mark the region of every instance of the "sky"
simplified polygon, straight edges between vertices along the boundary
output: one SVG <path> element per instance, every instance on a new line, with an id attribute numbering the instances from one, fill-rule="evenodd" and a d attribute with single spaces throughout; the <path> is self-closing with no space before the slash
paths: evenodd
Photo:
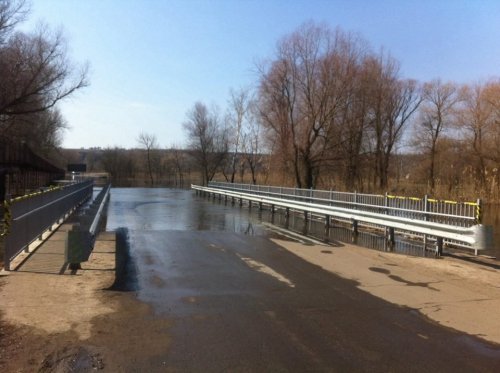
<path id="1" fill-rule="evenodd" d="M 494 77 L 500 77 L 500 0 L 221 0 L 31 0 L 31 15 L 22 28 L 29 31 L 42 21 L 54 29 L 62 29 L 68 42 L 70 59 L 76 64 L 89 63 L 90 85 L 58 105 L 70 127 L 64 134 L 63 148 L 115 147 L 131 148 L 139 146 L 137 139 L 141 132 L 155 135 L 161 147 L 185 146 L 186 138 L 182 125 L 186 120 L 186 113 L 199 101 L 225 109 L 230 90 L 255 86 L 258 80 L 257 63 L 273 58 L 278 41 L 305 22 L 312 21 L 360 34 L 375 52 L 384 49 L 401 63 L 401 77 L 426 81 L 439 78 L 460 83 L 472 83 Z"/>

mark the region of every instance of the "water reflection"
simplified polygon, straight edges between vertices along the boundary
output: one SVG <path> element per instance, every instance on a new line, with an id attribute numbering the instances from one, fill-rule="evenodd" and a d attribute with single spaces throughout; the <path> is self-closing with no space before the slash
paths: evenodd
<path id="1" fill-rule="evenodd" d="M 153 231 L 226 231 L 249 235 L 270 235 L 261 223 L 269 223 L 303 235 L 308 235 L 333 243 L 337 242 L 352 243 L 352 227 L 348 224 L 333 220 L 326 231 L 324 220 L 295 213 L 286 214 L 283 210 L 273 214 L 268 208 L 262 210 L 255 204 L 251 209 L 246 205 L 242 207 L 237 201 L 216 198 L 209 199 L 196 195 L 193 191 L 161 188 L 113 188 L 111 195 L 108 217 L 108 229 L 113 230 L 119 227 L 126 227 L 131 230 Z M 434 249 L 432 241 L 424 250 L 422 242 L 413 240 L 409 237 L 396 236 L 394 251 L 417 256 L 433 255 Z M 383 234 L 376 231 L 360 230 L 356 241 L 358 245 L 378 250 L 387 250 L 387 242 Z M 500 243 L 500 212 L 498 208 L 490 208 L 485 210 L 484 223 L 494 225 L 496 243 Z M 500 253 L 496 245 L 496 249 L 481 253 L 499 257 Z"/>
<path id="2" fill-rule="evenodd" d="M 263 235 L 266 231 L 258 224 L 259 218 L 248 214 L 247 210 L 233 207 L 229 204 L 218 201 L 209 200 L 197 196 L 189 190 L 182 190 L 162 188 L 113 188 L 109 208 L 107 229 L 114 230 L 120 227 L 126 227 L 131 230 L 152 231 L 203 231 L 207 230 L 214 231 L 226 231 L 252 235 Z"/>

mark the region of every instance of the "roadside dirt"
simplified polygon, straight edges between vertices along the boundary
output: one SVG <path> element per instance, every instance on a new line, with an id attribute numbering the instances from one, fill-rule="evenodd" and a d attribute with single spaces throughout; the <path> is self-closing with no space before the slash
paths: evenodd
<path id="1" fill-rule="evenodd" d="M 162 365 L 161 357 L 169 345 L 168 335 L 169 321 L 153 315 L 149 307 L 137 301 L 133 292 L 128 292 L 109 290 L 115 279 L 115 241 L 104 234 L 98 241 L 89 262 L 81 264 L 83 268 L 72 275 L 68 271 L 63 275 L 37 273 L 15 272 L 0 277 L 0 370 L 8 372 L 89 372 L 99 370 L 104 372 L 156 370 Z M 148 335 L 147 342 L 140 338 L 144 335 Z"/>

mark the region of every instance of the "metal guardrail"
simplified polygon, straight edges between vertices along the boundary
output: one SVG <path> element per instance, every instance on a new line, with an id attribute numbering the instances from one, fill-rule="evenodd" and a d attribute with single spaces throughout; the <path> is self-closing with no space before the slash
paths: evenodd
<path id="1" fill-rule="evenodd" d="M 93 185 L 93 180 L 88 180 L 83 182 L 62 187 L 57 187 L 41 192 L 39 192 L 16 198 L 9 201 L 5 201 L 4 210 L 4 262 L 5 270 L 10 270 L 10 264 L 12 260 L 24 250 L 27 250 L 29 245 L 37 239 L 47 230 L 51 228 L 53 224 L 63 219 L 78 206 L 88 199 L 92 195 Z"/>
<path id="2" fill-rule="evenodd" d="M 65 253 L 65 260 L 69 265 L 70 269 L 79 269 L 82 262 L 87 261 L 93 249 L 95 243 L 96 237 L 99 232 L 99 227 L 101 222 L 101 218 L 105 215 L 105 206 L 109 200 L 111 184 L 107 184 L 99 193 L 82 215 L 78 217 L 79 222 L 74 225 L 68 233 L 68 241 Z"/>
<path id="3" fill-rule="evenodd" d="M 209 182 L 209 187 L 245 192 L 250 192 L 260 195 L 314 203 L 372 212 L 382 212 L 390 215 L 418 219 L 422 219 L 438 223 L 467 227 L 482 223 L 481 200 L 473 202 L 461 202 L 433 199 L 426 196 L 421 198 L 392 195 L 388 194 L 382 195 L 319 190 L 257 185 L 220 182 Z"/>
<path id="4" fill-rule="evenodd" d="M 325 228 L 329 229 L 331 216 L 352 224 L 353 231 L 353 238 L 357 237 L 358 224 L 374 227 L 382 227 L 387 228 L 386 236 L 389 243 L 389 248 L 394 246 L 395 238 L 395 230 L 421 236 L 425 241 L 428 235 L 436 240 L 436 254 L 441 256 L 444 239 L 448 243 L 454 243 L 476 250 L 488 249 L 492 244 L 492 228 L 479 224 L 474 224 L 478 216 L 474 210 L 474 216 L 466 215 L 453 215 L 429 209 L 415 210 L 404 207 L 389 205 L 390 196 L 364 195 L 358 200 L 352 200 L 353 193 L 349 194 L 350 201 L 321 198 L 311 190 L 308 195 L 304 195 L 304 190 L 299 189 L 293 194 L 287 194 L 286 189 L 296 191 L 292 188 L 287 188 L 260 186 L 237 185 L 226 183 L 211 183 L 208 188 L 192 185 L 192 189 L 212 194 L 224 195 L 232 198 L 254 202 L 271 206 L 273 212 L 276 207 L 285 209 L 287 216 L 290 210 L 305 212 L 307 217 L 307 213 L 314 214 L 325 218 Z M 349 193 L 328 192 L 327 193 L 344 196 Z M 380 197 L 384 197 L 384 204 L 380 203 Z M 463 209 L 470 213 L 470 209 Z"/>

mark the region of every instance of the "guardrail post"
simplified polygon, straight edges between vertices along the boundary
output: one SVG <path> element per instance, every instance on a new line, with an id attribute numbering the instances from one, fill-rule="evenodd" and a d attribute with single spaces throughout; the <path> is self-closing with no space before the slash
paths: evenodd
<path id="1" fill-rule="evenodd" d="M 358 233 L 359 235 L 358 228 L 358 221 L 356 220 L 352 220 L 352 235 L 351 239 L 352 243 L 356 244 L 358 239 Z"/>
<path id="2" fill-rule="evenodd" d="M 478 224 L 482 224 L 482 201 L 481 199 L 477 199 L 476 216 L 476 223 Z"/>
<path id="3" fill-rule="evenodd" d="M 387 234 L 387 245 L 388 251 L 393 251 L 395 246 L 395 233 L 394 228 L 390 227 L 386 230 Z"/>
<path id="4" fill-rule="evenodd" d="M 442 256 L 443 248 L 443 238 L 441 237 L 437 237 L 436 239 L 435 256 L 438 257 Z"/>
<path id="5" fill-rule="evenodd" d="M 325 217 L 325 237 L 328 242 L 329 237 L 330 225 L 330 217 L 331 216 L 327 215 Z"/>
<path id="6" fill-rule="evenodd" d="M 285 228 L 288 229 L 289 225 L 289 223 L 290 211 L 288 207 L 286 207 L 285 210 Z"/>
<path id="7" fill-rule="evenodd" d="M 427 244 L 428 236 L 425 234 L 424 233 L 423 240 L 423 247 L 424 255 L 425 255 Z M 428 196 L 427 193 L 424 197 L 424 212 L 428 212 Z M 424 214 L 424 221 L 427 221 L 428 219 L 428 218 L 427 214 Z"/>

